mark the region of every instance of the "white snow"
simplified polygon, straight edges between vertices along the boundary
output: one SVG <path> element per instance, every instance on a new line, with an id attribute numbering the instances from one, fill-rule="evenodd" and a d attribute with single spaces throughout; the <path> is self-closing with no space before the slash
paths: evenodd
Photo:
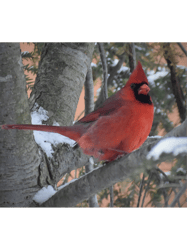
<path id="1" fill-rule="evenodd" d="M 162 136 L 156 135 L 154 136 L 148 136 L 148 138 L 162 138 Z"/>
<path id="2" fill-rule="evenodd" d="M 166 138 L 162 140 L 156 145 L 152 148 L 152 150 L 148 153 L 147 158 L 147 159 L 151 159 L 152 158 L 155 160 L 159 159 L 159 156 L 163 153 L 171 153 L 175 156 L 181 153 L 187 153 L 187 138 L 185 137 L 177 137 L 179 138 L 173 137 L 169 137 L 171 138 Z"/>
<path id="3" fill-rule="evenodd" d="M 181 65 L 177 65 L 178 68 L 182 69 L 186 69 L 186 66 Z"/>
<path id="4" fill-rule="evenodd" d="M 123 66 L 122 64 L 121 68 L 117 71 L 117 73 L 124 72 L 129 70 L 129 67 Z"/>
<path id="5" fill-rule="evenodd" d="M 116 66 L 119 60 L 118 59 L 114 59 L 111 65 L 112 67 Z"/>
<path id="6" fill-rule="evenodd" d="M 58 189 L 59 190 L 56 190 L 50 185 L 46 187 L 44 187 L 41 189 L 34 195 L 33 200 L 38 203 L 41 204 L 46 201 L 54 195 L 60 190 L 64 188 L 64 187 L 77 180 L 78 179 L 73 179 L 67 183 L 64 183 L 66 184 L 60 186 Z"/>
<path id="7" fill-rule="evenodd" d="M 182 173 L 186 174 L 186 170 L 180 167 L 181 168 L 178 168 L 176 172 L 184 172 Z"/>
<path id="8" fill-rule="evenodd" d="M 152 84 L 154 84 L 154 81 L 162 77 L 165 77 L 168 73 L 169 72 L 164 69 L 166 68 L 161 68 L 161 71 L 159 71 L 155 73 L 155 71 L 153 70 L 149 70 L 151 71 L 147 72 L 148 74 L 147 78 L 149 83 Z"/>
<path id="9" fill-rule="evenodd" d="M 47 132 L 37 131 L 33 131 L 35 140 L 38 145 L 44 150 L 48 157 L 52 157 L 53 150 L 51 144 L 56 145 L 59 143 L 67 143 L 71 146 L 74 146 L 75 142 L 74 140 L 69 139 L 69 138 L 64 136 L 57 133 Z M 32 112 L 31 115 L 32 124 L 38 125 L 42 125 L 42 121 L 46 121 L 49 118 L 47 114 L 48 114 L 48 111 L 47 111 L 41 107 L 37 106 L 39 105 L 37 103 L 35 106 L 35 111 Z M 56 121 L 55 123 L 54 121 L 53 126 L 59 126 L 59 125 Z"/>
<path id="10" fill-rule="evenodd" d="M 164 173 L 168 176 L 171 175 L 171 171 L 168 171 Z"/>
<path id="11" fill-rule="evenodd" d="M 97 67 L 97 65 L 95 63 L 91 62 L 91 67 Z"/>
<path id="12" fill-rule="evenodd" d="M 21 52 L 22 55 L 28 54 L 30 52 L 26 51 Z"/>
<path id="13" fill-rule="evenodd" d="M 46 187 L 44 187 L 40 190 L 34 195 L 33 200 L 38 203 L 41 204 L 46 201 L 56 193 L 58 191 L 54 190 L 54 188 L 50 185 Z"/>
<path id="14" fill-rule="evenodd" d="M 121 68 L 117 71 L 117 73 L 124 72 L 129 70 L 129 67 L 123 66 L 122 64 Z M 116 66 L 119 61 L 118 59 L 114 59 L 111 65 L 112 67 Z"/>

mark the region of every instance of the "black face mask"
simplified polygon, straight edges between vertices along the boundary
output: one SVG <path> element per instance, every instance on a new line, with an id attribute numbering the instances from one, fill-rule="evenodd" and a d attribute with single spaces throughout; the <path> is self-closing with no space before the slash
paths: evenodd
<path id="1" fill-rule="evenodd" d="M 133 83 L 131 84 L 131 88 L 133 89 L 135 96 L 136 100 L 140 101 L 142 103 L 152 104 L 152 102 L 149 94 L 146 95 L 142 94 L 138 94 L 139 88 L 143 85 L 145 84 L 148 85 L 146 82 L 142 82 L 141 84 L 137 84 Z"/>

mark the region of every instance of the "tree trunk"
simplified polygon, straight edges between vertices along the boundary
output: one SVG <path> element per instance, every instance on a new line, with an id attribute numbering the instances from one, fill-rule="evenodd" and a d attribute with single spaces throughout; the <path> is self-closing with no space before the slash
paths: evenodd
<path id="1" fill-rule="evenodd" d="M 54 186 L 65 173 L 69 173 L 70 171 L 86 164 L 88 160 L 88 156 L 84 155 L 80 149 L 74 150 L 65 144 L 58 144 L 54 149 L 54 153 L 53 158 L 48 158 L 42 150 L 39 150 L 34 140 L 33 131 L 7 130 L 0 130 L 0 151 L 1 155 L 0 170 L 0 206 L 29 206 L 35 193 L 42 187 L 50 184 Z M 39 65 L 38 74 L 33 92 L 30 100 L 31 110 L 35 110 L 35 103 L 42 106 L 48 113 L 49 118 L 46 124 L 52 124 L 56 121 L 61 125 L 70 125 L 73 120 L 80 93 L 85 80 L 86 73 L 91 61 L 94 44 L 87 43 L 75 44 L 70 43 L 66 44 L 45 44 Z M 26 84 L 22 66 L 22 62 L 19 44 L 9 44 L 0 44 L 0 81 L 1 85 L 0 104 L 0 124 L 27 124 L 31 123 L 27 94 L 26 93 Z"/>
<path id="2" fill-rule="evenodd" d="M 59 125 L 64 126 L 72 125 L 80 94 L 82 90 L 88 68 L 90 65 L 93 51 L 94 47 L 94 43 L 46 43 L 43 49 L 39 65 L 38 74 L 35 83 L 34 88 L 31 94 L 31 108 L 33 107 L 35 102 L 49 112 L 48 113 L 49 119 L 43 123 L 48 125 L 52 125 L 56 121 Z"/>
<path id="3" fill-rule="evenodd" d="M 0 189 L 0 206 L 12 207 L 17 206 L 29 206 L 32 201 L 33 195 L 39 190 L 38 181 L 39 172 L 37 171 L 40 164 L 41 158 L 38 152 L 38 148 L 34 140 L 32 131 L 28 131 L 24 133 L 22 131 L 14 130 L 1 130 L 0 133 Z M 23 123 L 31 123 L 28 100 L 26 90 L 26 83 L 22 66 L 22 62 L 19 43 L 0 43 L 0 82 L 1 86 L 0 97 L 0 124 Z"/>
<path id="4" fill-rule="evenodd" d="M 164 57 L 170 70 L 171 78 L 171 88 L 176 100 L 177 105 L 179 112 L 180 117 L 182 122 L 185 120 L 186 114 L 185 100 L 183 94 L 182 89 L 178 80 L 178 78 L 176 72 L 176 66 L 175 57 L 172 52 L 172 50 L 170 46 L 170 43 L 164 43 L 163 45 L 164 53 Z"/>
<path id="5" fill-rule="evenodd" d="M 39 108 L 40 106 L 48 112 L 49 119 L 41 122 L 44 124 L 49 125 L 55 125 L 56 121 L 60 126 L 72 125 L 79 97 L 82 90 L 88 69 L 90 66 L 94 47 L 94 43 L 46 43 L 42 51 L 41 59 L 39 64 L 38 73 L 32 94 L 30 100 L 31 106 L 31 110 L 35 110 L 35 104 L 37 103 Z M 43 161 L 44 166 L 40 174 L 40 184 L 43 186 L 50 184 L 54 187 L 57 182 L 62 178 L 64 174 L 68 173 L 78 167 L 81 167 L 88 162 L 89 157 L 83 154 L 80 148 L 76 149 L 76 150 L 65 144 L 58 144 L 57 146 L 53 146 L 54 153 L 52 158 L 48 158 L 44 154 Z"/>

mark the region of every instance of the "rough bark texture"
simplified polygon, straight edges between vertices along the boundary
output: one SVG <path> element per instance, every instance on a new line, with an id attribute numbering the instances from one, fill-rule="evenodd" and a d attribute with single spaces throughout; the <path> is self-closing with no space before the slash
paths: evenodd
<path id="1" fill-rule="evenodd" d="M 183 94 L 182 89 L 178 80 L 176 73 L 176 68 L 174 55 L 172 53 L 171 46 L 170 48 L 170 43 L 165 43 L 164 45 L 163 43 L 164 53 L 164 57 L 167 63 L 169 70 L 170 68 L 171 80 L 171 88 L 176 100 L 177 105 L 179 112 L 181 120 L 182 121 L 184 121 L 186 116 L 186 113 L 185 102 Z"/>
<path id="2" fill-rule="evenodd" d="M 130 72 L 132 73 L 136 66 L 136 57 L 135 48 L 135 44 L 133 43 L 129 43 L 129 60 Z"/>
<path id="3" fill-rule="evenodd" d="M 103 43 L 98 43 L 99 51 L 100 51 L 100 55 L 102 63 L 103 73 L 103 98 L 105 101 L 108 97 L 108 91 L 107 86 L 108 72 L 107 65 L 105 53 Z"/>
<path id="4" fill-rule="evenodd" d="M 58 122 L 61 125 L 70 125 L 72 124 L 80 94 L 83 86 L 88 68 L 90 68 L 94 44 L 86 43 L 75 43 L 77 44 L 69 43 L 65 44 L 57 43 L 49 43 L 44 46 L 41 57 L 41 60 L 39 64 L 38 74 L 33 92 L 31 96 L 31 103 L 33 107 L 36 102 L 46 110 L 47 110 L 49 118 L 44 124 L 53 125 L 54 121 Z M 71 172 L 73 170 L 83 166 L 88 162 L 89 157 L 83 154 L 80 148 L 74 149 L 66 144 L 60 144 L 53 147 L 54 151 L 53 158 L 48 158 L 43 151 L 42 154 L 42 163 L 40 166 L 40 171 L 39 182 L 41 186 L 51 185 L 55 188 L 56 183 L 62 178 L 64 174 Z"/>
<path id="5" fill-rule="evenodd" d="M 38 176 L 39 174 L 38 169 L 41 159 L 38 152 L 38 148 L 34 140 L 32 131 L 28 131 L 22 134 L 22 131 L 14 130 L 0 130 L 0 206 L 29 206 L 32 200 L 33 195 L 37 192 L 40 187 L 38 185 Z M 0 96 L 0 124 L 23 123 L 30 123 L 30 115 L 27 95 L 26 92 L 26 84 L 22 66 L 22 62 L 19 43 L 0 43 L 0 83 L 1 87 Z"/>
<path id="6" fill-rule="evenodd" d="M 85 116 L 94 110 L 94 87 L 93 82 L 92 69 L 90 64 L 90 69 L 89 67 L 86 77 L 85 84 Z M 89 207 L 99 207 L 97 200 L 97 195 L 95 194 L 88 199 Z M 85 166 L 85 170 L 87 174 L 88 173 L 94 169 L 93 162 L 94 164 L 94 162 L 90 160 Z"/>
<path id="7" fill-rule="evenodd" d="M 85 79 L 88 68 L 90 66 L 91 60 L 92 55 L 94 47 L 94 43 L 46 43 L 43 49 L 39 66 L 38 74 L 35 82 L 34 89 L 31 95 L 31 109 L 35 102 L 44 108 L 48 113 L 49 119 L 43 124 L 52 125 L 56 120 L 61 126 L 66 125 L 72 125 L 79 98 Z"/>
<path id="8" fill-rule="evenodd" d="M 92 72 L 91 64 L 90 66 L 87 73 L 85 82 L 84 87 L 85 85 L 85 98 L 84 96 L 85 102 L 85 115 L 86 115 L 93 111 L 94 109 L 94 88 Z"/>
<path id="9" fill-rule="evenodd" d="M 151 168 L 155 165 L 148 161 L 146 163 L 145 159 L 148 153 L 161 139 L 157 138 L 148 138 L 141 148 L 133 152 L 132 153 L 117 160 L 109 163 L 104 166 L 95 169 L 91 172 L 87 174 L 75 181 L 66 186 L 58 192 L 47 201 L 40 206 L 45 207 L 72 207 L 86 199 L 92 195 L 120 181 L 130 178 L 135 175 L 139 174 L 147 169 Z M 179 136 L 186 136 L 187 120 L 185 120 L 181 125 L 175 128 L 169 133 L 164 137 Z M 165 155 L 166 154 L 162 154 L 159 160 L 154 163 L 158 163 L 166 160 Z M 177 156 L 170 155 L 173 159 Z M 168 154 L 167 157 L 168 160 Z"/>

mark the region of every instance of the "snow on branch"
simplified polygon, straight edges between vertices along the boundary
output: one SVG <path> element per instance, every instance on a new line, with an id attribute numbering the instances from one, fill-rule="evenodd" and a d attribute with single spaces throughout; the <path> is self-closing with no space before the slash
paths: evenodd
<path id="1" fill-rule="evenodd" d="M 158 144 L 154 146 L 147 156 L 147 158 L 148 160 L 152 158 L 155 160 L 158 160 L 162 153 L 171 154 L 172 154 L 175 156 L 182 153 L 187 153 L 187 138 L 185 137 L 181 137 L 177 138 L 173 137 L 169 137 L 171 138 L 166 138 L 157 143 Z"/>

